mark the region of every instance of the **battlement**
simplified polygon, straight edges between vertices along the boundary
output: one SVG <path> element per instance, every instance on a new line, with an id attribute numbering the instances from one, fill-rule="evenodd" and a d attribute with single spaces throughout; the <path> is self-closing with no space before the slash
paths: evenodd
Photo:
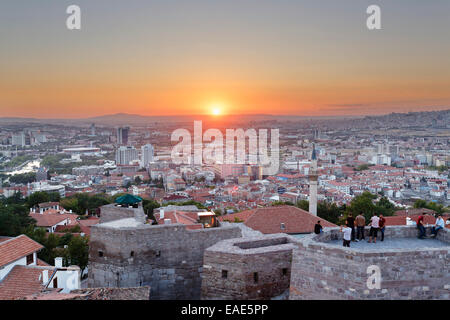
<path id="1" fill-rule="evenodd" d="M 237 299 L 241 300 L 258 299 L 270 299 L 285 293 L 289 288 L 291 273 L 292 250 L 296 247 L 293 243 L 295 239 L 285 234 L 273 234 L 253 238 L 224 240 L 207 249 L 204 256 L 202 291 L 202 299 Z"/>
<path id="2" fill-rule="evenodd" d="M 126 218 L 96 225 L 91 228 L 91 239 L 89 257 L 89 287 L 135 287 L 147 285 L 151 287 L 150 299 L 200 299 L 201 276 L 203 263 L 203 255 L 206 248 L 224 239 L 237 238 L 242 237 L 240 228 L 236 226 L 229 226 L 191 230 L 182 224 L 152 225 L 139 222 L 132 218 Z"/>

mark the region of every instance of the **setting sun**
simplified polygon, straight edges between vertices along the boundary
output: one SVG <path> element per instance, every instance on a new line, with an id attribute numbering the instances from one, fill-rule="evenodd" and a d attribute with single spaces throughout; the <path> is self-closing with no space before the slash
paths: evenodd
<path id="1" fill-rule="evenodd" d="M 212 115 L 217 116 L 221 115 L 223 112 L 223 104 L 219 103 L 212 103 L 209 108 Z"/>

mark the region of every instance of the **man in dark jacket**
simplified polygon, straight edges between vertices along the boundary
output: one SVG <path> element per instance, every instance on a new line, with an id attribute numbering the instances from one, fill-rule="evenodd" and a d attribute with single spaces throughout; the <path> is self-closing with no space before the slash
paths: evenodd
<path id="1" fill-rule="evenodd" d="M 315 234 L 320 234 L 322 231 L 323 227 L 321 226 L 321 222 L 319 219 L 315 225 L 314 230 Z"/>

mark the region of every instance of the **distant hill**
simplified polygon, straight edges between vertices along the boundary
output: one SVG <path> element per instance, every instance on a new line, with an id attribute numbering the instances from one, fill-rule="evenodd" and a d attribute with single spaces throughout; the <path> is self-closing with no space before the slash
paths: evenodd
<path id="1" fill-rule="evenodd" d="M 419 123 L 424 120 L 432 122 L 442 122 L 450 118 L 450 109 L 446 110 L 438 111 L 400 113 L 393 113 L 385 115 L 373 116 L 319 116 L 315 117 L 309 116 L 282 115 L 262 114 L 234 115 L 224 115 L 217 118 L 213 116 L 205 115 L 175 116 L 145 116 L 137 114 L 119 113 L 86 118 L 72 119 L 43 119 L 31 118 L 9 117 L 0 118 L 0 123 L 37 123 L 60 124 L 85 124 L 92 123 L 106 125 L 131 125 L 135 124 L 137 125 L 148 124 L 156 122 L 192 122 L 195 120 L 245 121 L 245 122 L 254 121 L 295 121 L 318 120 L 324 121 L 328 120 L 345 119 L 361 122 L 375 122 L 380 124 L 394 122 L 401 124 L 410 124 L 417 121 Z"/>

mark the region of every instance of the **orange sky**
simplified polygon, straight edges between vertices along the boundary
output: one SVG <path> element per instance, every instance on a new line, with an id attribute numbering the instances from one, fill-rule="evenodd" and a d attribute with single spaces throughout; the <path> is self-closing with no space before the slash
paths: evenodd
<path id="1" fill-rule="evenodd" d="M 79 1 L 85 20 L 81 31 L 67 31 L 60 19 L 64 20 L 65 2 L 37 4 L 19 0 L 1 2 L 8 15 L 0 16 L 0 29 L 4 35 L 0 52 L 0 117 L 15 116 L 49 118 L 80 118 L 121 112 L 146 115 L 172 115 L 211 114 L 214 104 L 220 103 L 224 114 L 285 114 L 313 116 L 377 114 L 426 110 L 448 109 L 450 105 L 450 45 L 448 41 L 449 21 L 444 13 L 450 4 L 428 5 L 415 0 L 388 2 L 383 6 L 384 29 L 373 33 L 365 28 L 365 7 L 359 0 L 340 5 L 328 0 L 322 6 L 312 1 L 297 2 L 260 0 L 257 6 L 251 1 L 240 2 L 233 0 L 221 3 L 199 0 L 166 3 L 135 0 L 104 9 L 107 1 Z M 409 5 L 411 10 L 405 11 L 403 5 Z"/>

